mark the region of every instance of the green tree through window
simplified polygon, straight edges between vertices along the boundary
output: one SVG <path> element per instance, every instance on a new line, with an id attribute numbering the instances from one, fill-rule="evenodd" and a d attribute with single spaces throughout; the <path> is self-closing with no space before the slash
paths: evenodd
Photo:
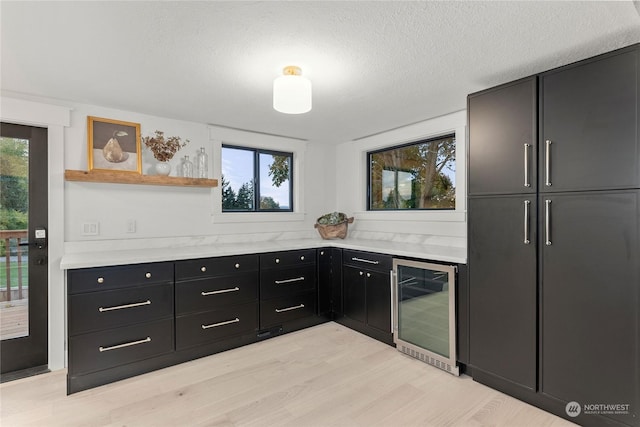
<path id="1" fill-rule="evenodd" d="M 369 210 L 443 209 L 455 209 L 455 135 L 449 135 L 432 139 L 425 140 L 368 153 L 369 165 Z"/>
<path id="2" fill-rule="evenodd" d="M 280 152 L 223 145 L 222 150 L 222 212 L 293 211 L 292 196 L 293 153 Z"/>

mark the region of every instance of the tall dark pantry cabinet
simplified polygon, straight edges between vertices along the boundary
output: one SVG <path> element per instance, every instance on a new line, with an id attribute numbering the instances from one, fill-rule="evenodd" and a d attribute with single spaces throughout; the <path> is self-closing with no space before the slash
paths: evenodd
<path id="1" fill-rule="evenodd" d="M 583 425 L 640 426 L 640 174 L 639 117 L 640 45 L 626 48 L 468 96 L 469 144 L 468 222 L 469 226 L 470 365 L 473 378 Z"/>

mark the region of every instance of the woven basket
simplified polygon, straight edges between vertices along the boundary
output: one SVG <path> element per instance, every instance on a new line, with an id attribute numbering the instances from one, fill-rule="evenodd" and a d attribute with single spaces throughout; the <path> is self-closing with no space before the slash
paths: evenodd
<path id="1" fill-rule="evenodd" d="M 342 239 L 346 238 L 349 223 L 353 223 L 354 219 L 355 218 L 351 217 L 346 220 L 340 223 L 333 225 L 325 225 L 317 223 L 314 226 L 318 231 L 321 237 L 326 240 L 339 238 Z"/>

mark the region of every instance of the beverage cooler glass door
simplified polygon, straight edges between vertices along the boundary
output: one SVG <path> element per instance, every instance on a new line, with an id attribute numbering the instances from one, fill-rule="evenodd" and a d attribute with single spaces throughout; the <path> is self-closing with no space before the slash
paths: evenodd
<path id="1" fill-rule="evenodd" d="M 442 265 L 398 259 L 394 259 L 394 276 L 395 282 L 393 299 L 394 303 L 394 319 L 393 336 L 398 350 L 404 353 L 455 375 L 459 375 L 459 370 L 456 364 L 455 285 L 456 266 Z"/>

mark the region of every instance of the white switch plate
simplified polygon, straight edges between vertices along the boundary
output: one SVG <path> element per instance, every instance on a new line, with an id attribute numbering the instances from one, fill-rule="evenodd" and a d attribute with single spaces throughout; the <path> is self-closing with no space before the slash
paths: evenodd
<path id="1" fill-rule="evenodd" d="M 82 224 L 82 235 L 86 236 L 99 235 L 99 223 L 97 222 L 88 222 Z"/>
<path id="2" fill-rule="evenodd" d="M 135 233 L 136 231 L 136 221 L 132 219 L 131 219 L 127 221 L 127 233 Z"/>

